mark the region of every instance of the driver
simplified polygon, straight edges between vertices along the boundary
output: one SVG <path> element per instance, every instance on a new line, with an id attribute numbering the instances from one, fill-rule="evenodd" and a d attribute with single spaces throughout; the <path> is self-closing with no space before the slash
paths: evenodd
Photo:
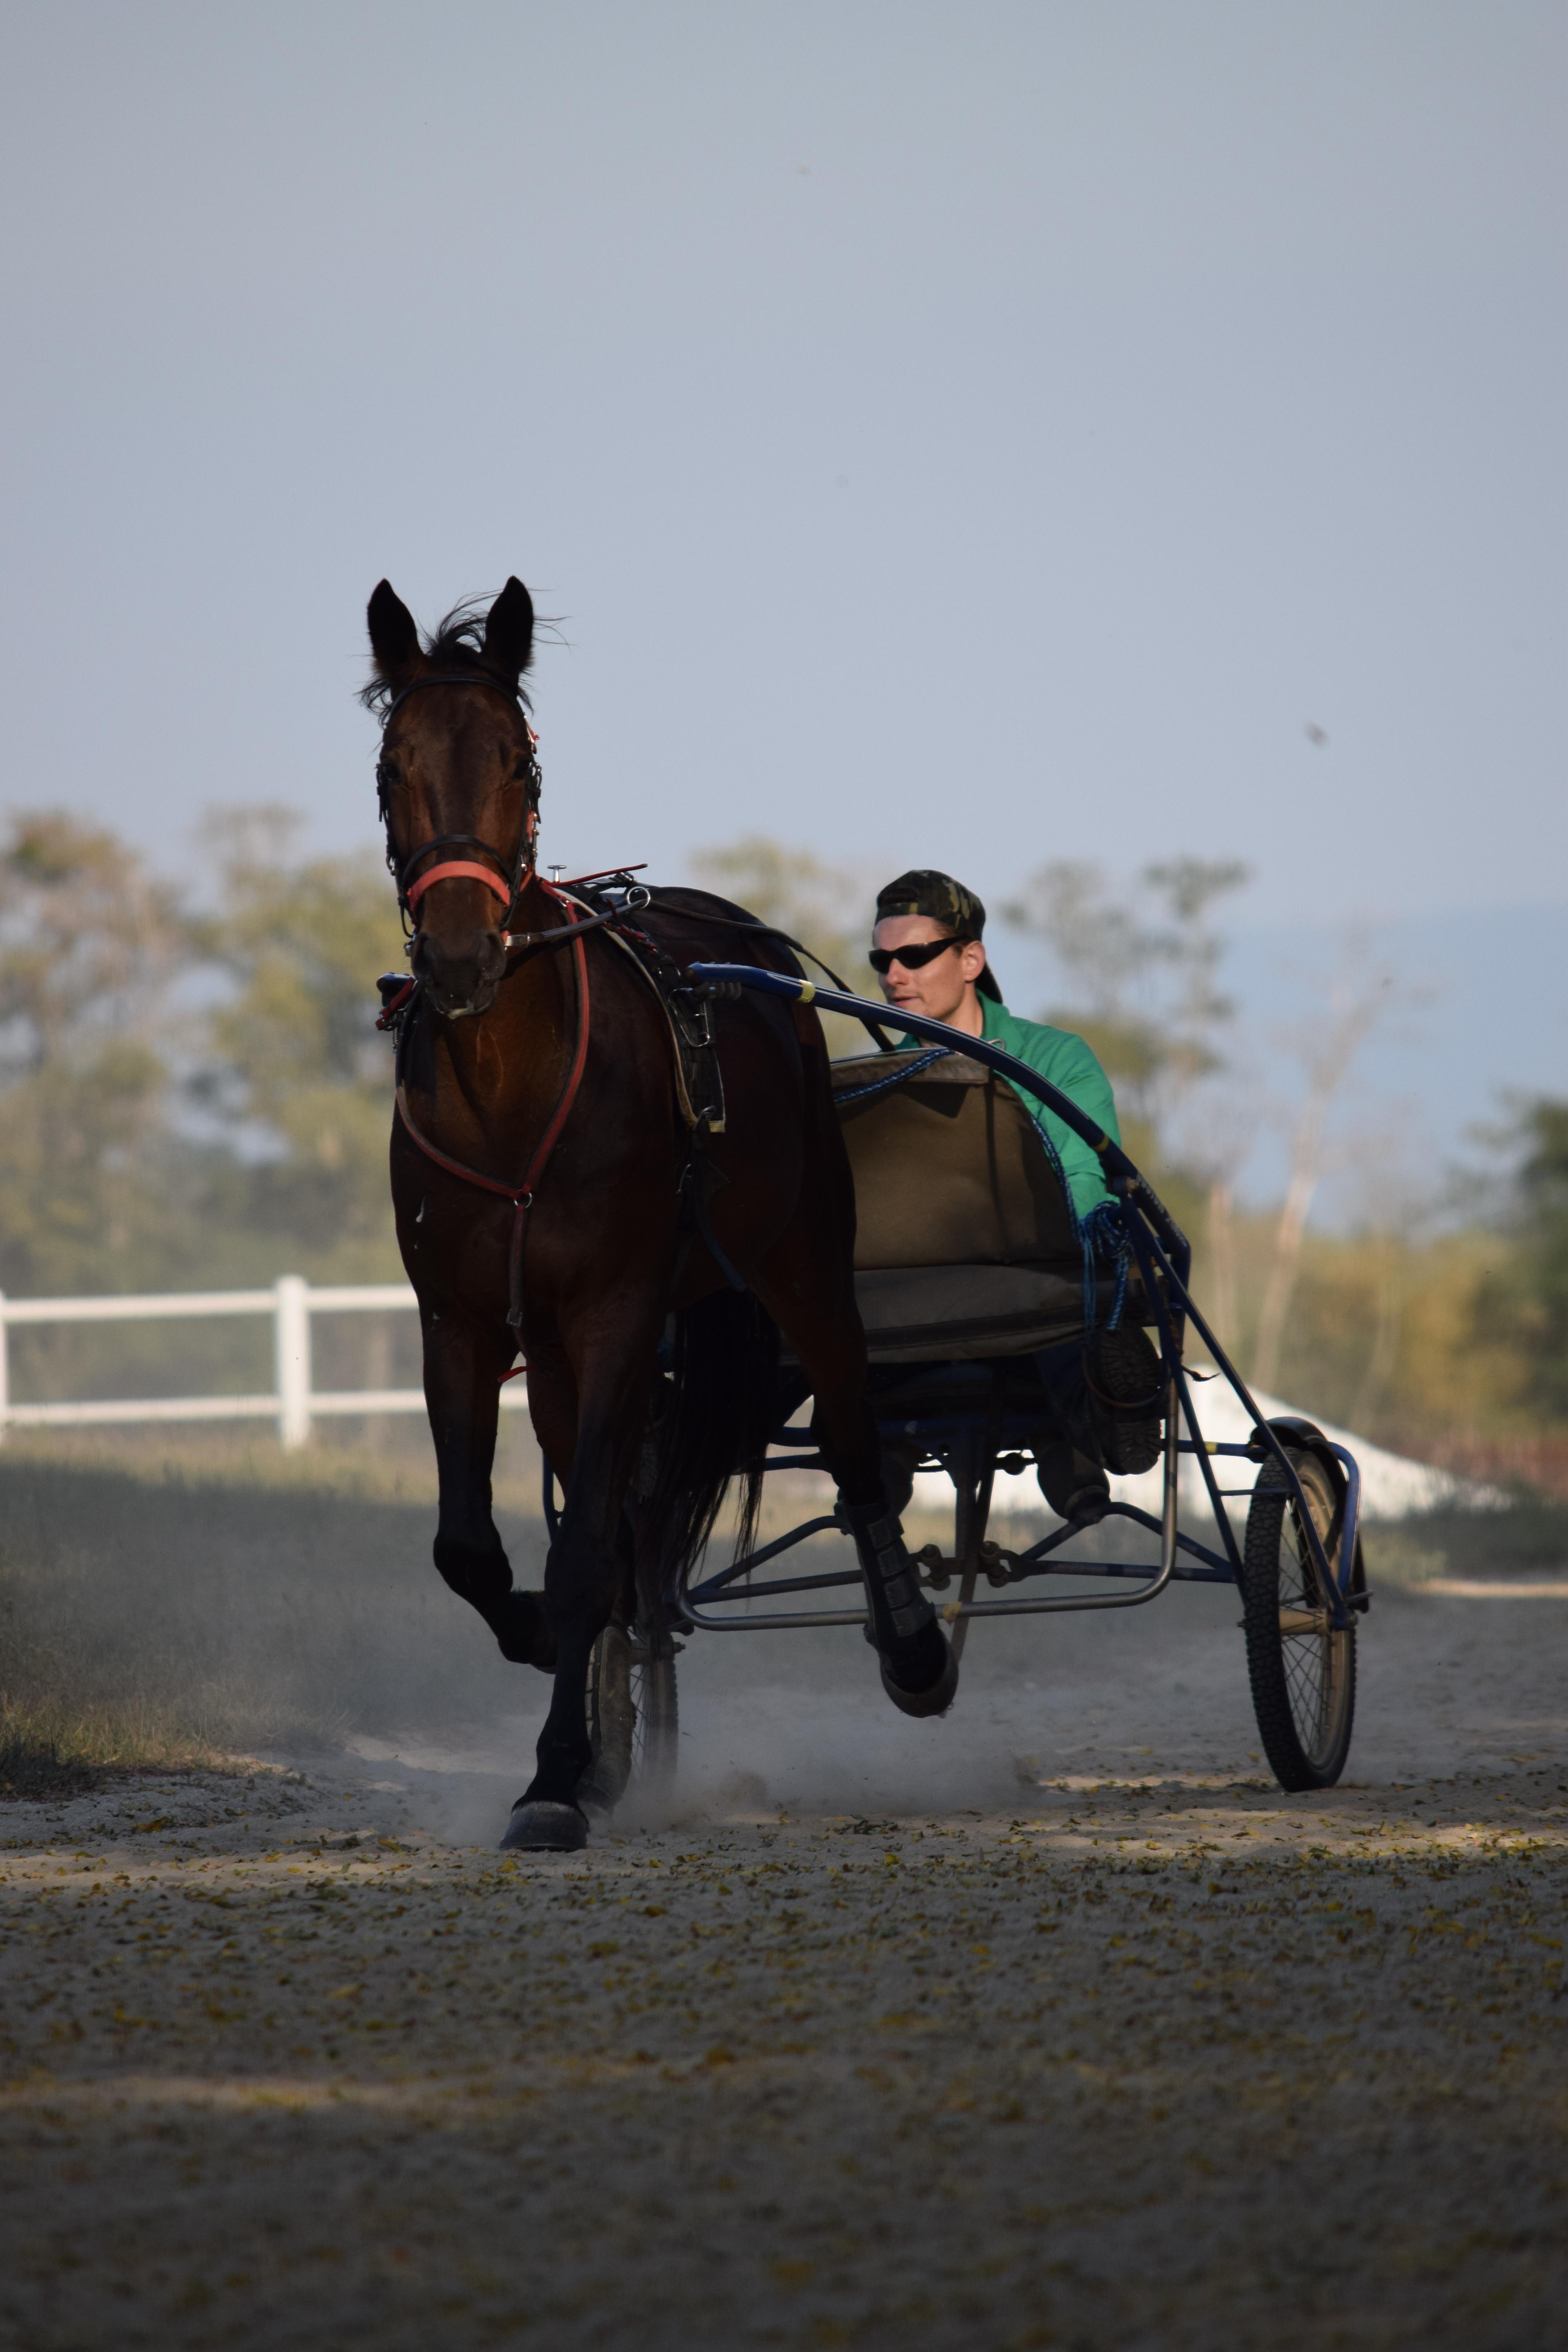
<path id="1" fill-rule="evenodd" d="M 870 961 L 889 1005 L 941 1022 L 1006 1050 L 1073 1100 L 1116 1143 L 1121 1138 L 1110 1083 L 1091 1048 L 1077 1034 L 1018 1017 L 1005 1006 L 983 944 L 985 908 L 974 892 L 939 869 L 913 869 L 879 892 Z M 1121 1471 L 1151 1466 L 1159 1423 L 1130 1428 L 1095 1410 L 1083 1378 L 1080 1349 L 1076 1343 L 1069 1349 L 1046 1351 L 1039 1367 L 1051 1399 L 1057 1436 L 1037 1445 L 1039 1484 L 1051 1508 L 1067 1519 L 1097 1520 L 1110 1497 L 1104 1465 Z M 1113 1257 L 1121 1239 L 1120 1215 L 1096 1151 L 1036 1098 L 1014 1088 L 1058 1164 L 1086 1252 Z M 1158 1360 L 1141 1329 L 1128 1325 L 1095 1335 L 1097 1385 L 1106 1401 L 1146 1397 L 1158 1383 Z"/>
<path id="2" fill-rule="evenodd" d="M 982 943 L 986 910 L 977 896 L 952 877 L 935 869 L 916 869 L 900 876 L 879 894 L 870 962 L 889 1004 L 942 1022 L 1004 1048 L 1075 1101 L 1114 1142 L 1121 1141 L 1110 1084 L 1091 1048 L 1077 1034 L 1018 1017 L 1005 1007 Z M 1050 1111 L 1015 1088 L 1030 1117 L 1044 1129 L 1061 1170 L 1079 1225 L 1111 1202 L 1099 1155 Z"/>

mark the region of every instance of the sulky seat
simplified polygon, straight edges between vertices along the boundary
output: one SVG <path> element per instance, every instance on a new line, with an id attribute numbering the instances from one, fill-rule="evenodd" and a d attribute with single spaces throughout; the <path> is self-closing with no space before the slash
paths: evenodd
<path id="1" fill-rule="evenodd" d="M 1083 1259 L 1065 1191 L 1037 1130 L 1012 1089 L 976 1061 L 918 1047 L 834 1063 L 834 1093 L 855 1180 L 857 1204 L 856 1289 L 873 1363 L 955 1361 L 1030 1351 L 1073 1339 L 1083 1330 Z"/>

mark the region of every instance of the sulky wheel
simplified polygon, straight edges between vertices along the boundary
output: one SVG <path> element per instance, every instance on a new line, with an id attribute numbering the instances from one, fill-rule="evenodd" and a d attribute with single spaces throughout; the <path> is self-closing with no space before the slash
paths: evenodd
<path id="1" fill-rule="evenodd" d="M 1355 1654 L 1353 1619 L 1341 1630 L 1332 1625 L 1300 1522 L 1300 1509 L 1272 1459 L 1260 1471 L 1247 1524 L 1243 1586 L 1248 1671 L 1256 1717 L 1268 1760 L 1281 1786 L 1293 1792 L 1332 1785 L 1343 1770 L 1351 1739 L 1354 1707 Z M 1327 1556 L 1332 1562 L 1339 1532 L 1339 1501 L 1330 1474 L 1317 1456 L 1288 1451 Z"/>
<path id="2" fill-rule="evenodd" d="M 601 1633 L 591 1653 L 587 1684 L 588 1727 L 594 1759 L 579 1792 L 581 1802 L 605 1811 L 612 1811 L 631 1786 L 640 1793 L 666 1796 L 674 1783 L 679 1730 L 676 1664 L 678 1646 L 668 1632 L 647 1633 L 613 1622 Z"/>
<path id="3" fill-rule="evenodd" d="M 678 1762 L 679 1718 L 676 1659 L 680 1646 L 667 1631 L 646 1632 L 639 1628 L 633 1632 L 631 1685 L 635 1716 L 633 1780 L 640 1790 L 666 1797 L 673 1788 Z"/>

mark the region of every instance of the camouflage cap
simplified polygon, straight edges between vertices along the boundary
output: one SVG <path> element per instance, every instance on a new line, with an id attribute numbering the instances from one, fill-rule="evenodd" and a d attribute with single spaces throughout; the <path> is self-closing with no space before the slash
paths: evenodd
<path id="1" fill-rule="evenodd" d="M 901 875 L 878 893 L 877 919 L 903 916 L 924 916 L 950 927 L 955 936 L 975 940 L 983 939 L 986 910 L 977 896 L 950 876 L 936 869 L 913 869 Z"/>
<path id="2" fill-rule="evenodd" d="M 984 937 L 985 908 L 978 896 L 948 874 L 936 869 L 912 869 L 897 877 L 878 894 L 875 921 L 891 917 L 923 916 L 949 928 L 956 938 L 979 942 Z M 988 962 L 975 983 L 981 992 L 1000 1003 L 1002 994 Z"/>

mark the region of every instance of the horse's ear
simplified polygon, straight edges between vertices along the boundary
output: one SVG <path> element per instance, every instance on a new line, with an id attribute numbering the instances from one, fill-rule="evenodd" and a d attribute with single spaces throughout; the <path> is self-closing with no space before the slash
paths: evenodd
<path id="1" fill-rule="evenodd" d="M 488 667 L 505 677 L 513 689 L 531 663 L 534 614 L 531 598 L 524 584 L 513 575 L 494 601 L 487 619 L 481 656 Z"/>
<path id="2" fill-rule="evenodd" d="M 422 658 L 416 628 L 413 617 L 386 579 L 382 579 L 372 594 L 367 610 L 369 635 L 377 672 L 384 682 L 395 689 Z"/>

